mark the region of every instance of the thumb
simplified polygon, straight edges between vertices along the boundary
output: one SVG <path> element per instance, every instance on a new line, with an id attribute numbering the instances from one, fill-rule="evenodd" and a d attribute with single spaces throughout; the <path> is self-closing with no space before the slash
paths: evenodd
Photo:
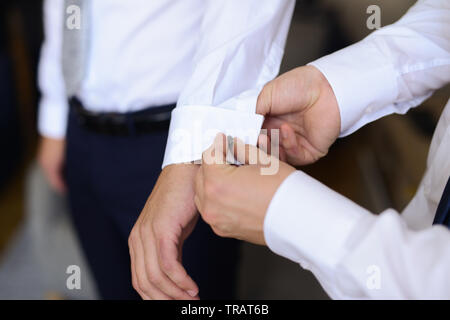
<path id="1" fill-rule="evenodd" d="M 234 138 L 234 148 L 233 152 L 235 157 L 239 162 L 243 164 L 258 165 L 266 165 L 270 164 L 272 157 L 263 150 L 255 146 L 249 144 L 245 144 L 243 141 L 238 138 Z"/>
<path id="2" fill-rule="evenodd" d="M 202 166 L 204 165 L 208 166 L 209 165 L 222 165 L 226 164 L 226 152 L 227 154 L 226 142 L 227 140 L 225 135 L 219 132 L 216 136 L 211 146 L 203 152 L 202 157 Z"/>
<path id="3" fill-rule="evenodd" d="M 269 115 L 272 107 L 272 97 L 274 84 L 274 80 L 273 80 L 269 82 L 263 87 L 263 88 L 260 93 L 257 100 L 256 113 L 264 116 Z"/>

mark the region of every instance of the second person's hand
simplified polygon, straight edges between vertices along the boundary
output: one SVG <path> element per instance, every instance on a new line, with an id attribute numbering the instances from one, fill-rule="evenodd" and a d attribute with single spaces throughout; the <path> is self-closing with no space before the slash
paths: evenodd
<path id="1" fill-rule="evenodd" d="M 272 156 L 271 156 L 251 145 L 245 145 L 242 141 L 235 138 L 233 154 L 235 158 L 245 165 L 239 166 L 226 164 L 227 149 L 225 136 L 219 133 L 212 146 L 203 153 L 203 160 L 201 168 L 197 172 L 195 184 L 195 203 L 204 221 L 208 223 L 216 234 L 222 237 L 234 238 L 265 246 L 264 229 L 264 221 L 267 209 L 273 196 L 280 185 L 295 169 L 287 164 Z M 277 174 L 265 175 L 260 172 L 263 167 L 271 166 L 271 162 L 279 162 Z M 256 155 L 254 161 L 250 161 L 251 154 Z"/>
<path id="2" fill-rule="evenodd" d="M 329 148 L 336 140 L 340 132 L 340 115 L 337 101 L 334 92 L 324 75 L 316 68 L 312 66 L 304 66 L 292 70 L 282 75 L 265 85 L 258 98 L 256 112 L 267 117 L 262 128 L 271 129 L 280 129 L 280 158 L 292 165 L 306 165 L 316 161 L 327 154 Z M 264 139 L 260 139 L 263 144 Z"/>

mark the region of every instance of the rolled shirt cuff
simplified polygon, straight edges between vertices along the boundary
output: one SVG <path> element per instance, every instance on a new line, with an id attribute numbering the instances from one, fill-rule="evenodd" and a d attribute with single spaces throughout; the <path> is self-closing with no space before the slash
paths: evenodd
<path id="1" fill-rule="evenodd" d="M 175 108 L 172 112 L 172 116 L 164 159 L 162 167 L 172 164 L 184 163 L 201 160 L 203 151 L 211 146 L 217 133 L 222 133 L 236 137 L 248 144 L 256 145 L 257 141 L 264 119 L 261 115 L 211 106 L 190 105 Z"/>
<path id="2" fill-rule="evenodd" d="M 269 205 L 264 222 L 264 234 L 267 245 L 273 252 L 286 258 L 299 263 L 305 268 L 310 269 L 310 266 L 316 266 L 323 270 L 333 270 L 345 253 L 345 244 L 355 226 L 362 218 L 366 217 L 369 212 L 301 171 L 295 171 L 279 187 Z"/>

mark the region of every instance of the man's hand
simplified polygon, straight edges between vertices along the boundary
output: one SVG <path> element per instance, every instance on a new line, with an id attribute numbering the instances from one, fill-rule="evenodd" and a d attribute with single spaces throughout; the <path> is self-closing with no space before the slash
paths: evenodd
<path id="1" fill-rule="evenodd" d="M 162 172 L 129 237 L 129 245 L 131 261 L 132 279 L 133 286 L 143 299 L 198 299 L 198 287 L 186 272 L 181 263 L 182 248 L 184 240 L 188 237 L 193 230 L 198 218 L 197 211 L 194 202 L 194 179 L 198 169 L 197 165 L 192 164 L 168 165 Z"/>
<path id="2" fill-rule="evenodd" d="M 338 105 L 333 91 L 327 80 L 319 70 L 312 66 L 304 66 L 292 70 L 282 75 L 265 85 L 258 98 L 256 112 L 267 117 L 262 128 L 280 130 L 280 158 L 294 165 L 305 165 L 316 161 L 327 154 L 329 148 L 339 136 L 340 130 L 340 115 Z M 266 144 L 265 139 L 260 139 L 260 144 Z"/>
<path id="3" fill-rule="evenodd" d="M 45 176 L 50 185 L 53 189 L 59 193 L 66 193 L 66 184 L 64 179 L 63 172 L 65 161 L 65 140 L 61 139 L 62 140 L 53 139 L 45 137 L 41 137 L 40 144 L 38 152 L 38 160 L 43 170 Z"/>
<path id="4" fill-rule="evenodd" d="M 248 163 L 250 154 L 258 154 L 258 164 L 254 165 L 235 166 L 226 164 L 226 149 L 225 136 L 221 134 L 216 137 L 213 145 L 203 153 L 203 160 L 202 165 L 197 174 L 195 185 L 195 203 L 203 218 L 212 228 L 217 235 L 224 237 L 229 237 L 264 245 L 265 243 L 263 228 L 266 212 L 272 198 L 279 186 L 295 169 L 287 164 L 280 161 L 277 175 L 261 175 L 261 168 L 265 166 L 271 166 L 271 161 L 279 161 L 276 157 L 270 156 L 250 145 L 244 145 L 242 141 L 235 139 L 233 154 L 242 163 Z M 241 152 L 237 150 L 246 150 Z"/>

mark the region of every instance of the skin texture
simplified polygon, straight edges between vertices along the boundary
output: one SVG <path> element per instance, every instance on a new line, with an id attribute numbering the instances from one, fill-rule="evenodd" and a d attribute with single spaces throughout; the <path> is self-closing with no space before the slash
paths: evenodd
<path id="1" fill-rule="evenodd" d="M 200 166 L 192 164 L 179 164 L 165 167 L 162 172 L 147 202 L 129 236 L 129 245 L 131 261 L 132 280 L 133 286 L 143 299 L 183 299 L 187 300 L 198 299 L 199 289 L 183 267 L 181 254 L 183 243 L 193 230 L 198 218 L 198 214 L 194 202 L 194 178 Z"/>
<path id="2" fill-rule="evenodd" d="M 38 151 L 38 161 L 43 171 L 46 178 L 52 189 L 61 194 L 64 194 L 66 191 L 66 184 L 64 179 L 63 172 L 65 161 L 65 140 L 61 139 L 62 140 L 48 138 L 46 137 L 41 137 L 39 146 Z"/>
<path id="3" fill-rule="evenodd" d="M 198 287 L 187 274 L 181 263 L 181 250 L 184 241 L 192 231 L 198 218 L 198 214 L 194 204 L 194 178 L 199 166 L 195 165 L 173 165 L 165 168 L 162 173 L 129 237 L 129 246 L 131 259 L 132 279 L 133 285 L 143 299 L 198 299 Z M 52 189 L 60 193 L 66 193 L 66 185 L 64 180 L 63 171 L 65 160 L 65 141 L 42 137 L 40 143 L 38 154 L 38 160 Z"/>
<path id="4" fill-rule="evenodd" d="M 257 112 L 265 116 L 264 129 L 280 129 L 280 159 L 294 166 L 309 164 L 316 161 L 327 154 L 329 148 L 338 137 L 340 130 L 340 115 L 338 105 L 333 90 L 321 72 L 311 65 L 295 69 L 282 75 L 265 86 L 258 97 Z M 195 202 L 203 218 L 219 236 L 236 238 L 258 244 L 265 244 L 263 228 L 265 216 L 270 202 L 279 186 L 295 169 L 284 162 L 280 162 L 278 172 L 274 175 L 262 175 L 260 169 L 266 160 L 254 165 L 244 165 L 239 167 L 225 164 L 224 138 L 223 134 L 217 138 L 212 147 L 204 153 L 202 167 L 197 173 L 195 186 Z M 261 135 L 259 141 L 260 148 L 269 151 L 270 137 Z M 248 156 L 240 157 L 236 146 L 233 154 L 242 163 L 248 163 Z M 273 161 L 278 161 L 274 157 L 265 155 Z M 257 148 L 246 145 L 246 150 Z M 217 158 L 216 152 L 223 156 Z M 236 140 L 235 145 L 240 143 Z"/>
<path id="5" fill-rule="evenodd" d="M 327 80 L 319 70 L 312 66 L 304 66 L 292 70 L 282 75 L 265 85 L 258 98 L 256 112 L 265 116 L 264 129 L 280 129 L 280 159 L 295 166 L 311 164 L 327 154 L 329 148 L 339 136 L 340 130 L 340 115 L 337 101 L 333 91 Z M 260 139 L 260 144 L 267 148 L 266 143 L 267 139 Z"/>
<path id="6" fill-rule="evenodd" d="M 266 245 L 263 232 L 264 217 L 271 199 L 279 186 L 295 169 L 287 164 L 280 162 L 278 173 L 274 175 L 262 175 L 260 169 L 266 166 L 270 166 L 270 161 L 279 161 L 278 159 L 260 151 L 257 164 L 240 166 L 229 165 L 225 164 L 226 152 L 226 143 L 221 141 L 226 138 L 221 133 L 210 148 L 203 153 L 203 161 L 201 169 L 197 172 L 195 187 L 195 203 L 203 218 L 212 228 L 217 235 L 244 240 L 255 244 Z M 249 163 L 249 153 L 256 151 L 254 146 L 244 145 L 242 141 L 235 139 L 235 146 L 234 155 L 242 163 Z M 245 148 L 245 152 L 237 152 L 237 148 Z"/>
<path id="7" fill-rule="evenodd" d="M 205 219 L 219 235 L 238 238 L 261 244 L 265 244 L 262 229 L 265 213 L 272 197 L 279 185 L 294 169 L 286 164 L 280 162 L 280 172 L 274 176 L 261 176 L 258 165 L 240 167 L 216 165 L 203 166 L 201 172 L 198 165 L 172 165 L 165 168 L 162 173 L 129 237 L 129 243 L 133 285 L 143 299 L 198 299 L 198 287 L 186 272 L 181 263 L 181 251 L 184 240 L 191 234 L 198 217 L 194 200 L 194 180 L 197 187 L 196 203 Z M 280 129 L 282 138 L 280 144 L 280 158 L 294 165 L 302 165 L 316 161 L 327 153 L 330 146 L 338 136 L 340 127 L 339 110 L 332 90 L 325 78 L 316 68 L 307 66 L 295 69 L 270 82 L 265 86 L 258 99 L 257 113 L 267 116 L 263 127 Z M 67 191 L 63 177 L 65 141 L 42 137 L 38 154 L 39 161 L 52 188 L 61 193 Z M 262 137 L 259 141 L 262 147 L 267 150 L 270 143 L 266 137 Z"/>

